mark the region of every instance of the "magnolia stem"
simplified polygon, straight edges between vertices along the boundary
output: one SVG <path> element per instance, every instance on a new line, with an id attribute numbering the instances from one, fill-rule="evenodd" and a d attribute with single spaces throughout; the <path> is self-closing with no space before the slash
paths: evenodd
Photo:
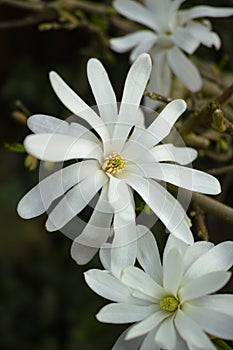
<path id="1" fill-rule="evenodd" d="M 219 175 L 231 172 L 233 172 L 233 165 L 228 165 L 230 166 L 226 166 L 218 168 L 206 170 L 204 171 L 212 175 Z"/>

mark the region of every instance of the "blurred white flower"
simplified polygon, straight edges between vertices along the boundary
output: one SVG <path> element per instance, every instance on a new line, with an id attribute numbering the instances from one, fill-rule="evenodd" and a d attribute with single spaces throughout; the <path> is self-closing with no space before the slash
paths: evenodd
<path id="1" fill-rule="evenodd" d="M 219 36 L 211 30 L 210 22 L 201 20 L 204 17 L 225 17 L 233 15 L 233 8 L 225 8 L 206 6 L 196 6 L 189 9 L 179 10 L 180 5 L 186 0 L 144 0 L 145 7 L 136 1 L 128 0 L 116 0 L 112 4 L 120 14 L 149 28 L 148 30 L 140 30 L 120 38 L 114 38 L 110 40 L 111 48 L 115 51 L 121 53 L 133 49 L 130 56 L 130 60 L 134 61 L 141 53 L 146 52 L 150 53 L 153 60 L 153 68 L 149 85 L 148 90 L 167 96 L 171 93 L 171 72 L 177 76 L 190 91 L 196 92 L 202 87 L 202 81 L 200 75 L 196 67 L 191 63 L 186 54 L 192 55 L 201 44 L 209 47 L 214 46 L 217 50 L 222 45 Z"/>
<path id="2" fill-rule="evenodd" d="M 149 231 L 138 240 L 138 254 L 137 258 L 142 268 L 128 266 L 118 275 L 112 272 L 109 258 L 103 250 L 101 260 L 106 270 L 93 269 L 86 272 L 85 277 L 87 284 L 98 294 L 114 302 L 103 307 L 97 315 L 97 319 L 102 322 L 117 324 L 126 323 L 136 323 L 129 327 L 120 337 L 114 346 L 113 350 L 133 349 L 148 350 L 196 350 L 200 349 L 211 350 L 217 350 L 207 334 L 226 339 L 232 339 L 233 321 L 233 295 L 225 294 L 213 294 L 221 288 L 229 281 L 231 273 L 226 271 L 233 265 L 233 242 L 224 242 L 217 245 L 207 242 L 197 242 L 190 246 L 170 235 L 163 254 L 163 260 L 161 264 L 156 242 L 152 233 Z M 146 227 L 138 226 L 138 231 L 146 231 Z"/>
<path id="3" fill-rule="evenodd" d="M 20 216 L 27 219 L 38 216 L 49 209 L 54 200 L 59 199 L 54 208 L 50 211 L 46 225 L 48 232 L 61 229 L 81 212 L 101 189 L 100 196 L 89 221 L 80 235 L 81 228 L 77 225 L 72 228 L 77 237 L 72 245 L 72 255 L 78 263 L 86 263 L 109 238 L 114 230 L 113 246 L 118 246 L 133 242 L 130 252 L 135 257 L 137 239 L 135 217 L 135 206 L 133 196 L 133 189 L 137 192 L 164 224 L 171 233 L 189 243 L 194 242 L 185 211 L 178 201 L 164 187 L 160 181 L 168 182 L 186 189 L 215 195 L 220 192 L 220 184 L 213 176 L 183 166 L 164 162 L 175 162 L 182 165 L 190 163 L 198 154 L 193 148 L 175 147 L 170 144 L 158 145 L 169 133 L 173 125 L 186 108 L 186 103 L 182 100 L 175 100 L 167 105 L 147 129 L 136 124 L 140 113 L 139 105 L 151 71 L 151 61 L 148 54 L 142 54 L 133 64 L 126 79 L 122 100 L 118 111 L 115 94 L 103 65 L 96 58 L 88 61 L 87 74 L 97 105 L 100 116 L 77 95 L 66 84 L 54 71 L 50 75 L 51 84 L 57 95 L 67 108 L 90 125 L 90 129 L 74 122 L 70 124 L 53 117 L 42 115 L 35 115 L 29 118 L 28 126 L 36 134 L 27 136 L 24 143 L 27 152 L 40 159 L 55 162 L 80 159 L 81 160 L 54 173 L 43 180 L 22 198 L 18 206 L 18 212 Z"/>

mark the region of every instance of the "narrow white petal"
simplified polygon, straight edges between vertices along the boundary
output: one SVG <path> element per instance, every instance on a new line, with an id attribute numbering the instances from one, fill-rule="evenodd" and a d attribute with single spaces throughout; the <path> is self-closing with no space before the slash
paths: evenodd
<path id="1" fill-rule="evenodd" d="M 150 53 L 150 51 L 155 44 L 156 44 L 157 40 L 157 36 L 153 33 L 151 31 L 151 35 L 148 35 L 144 40 L 140 42 L 140 44 L 135 47 L 132 51 L 130 55 L 130 59 L 131 61 L 132 62 L 138 58 L 138 56 L 144 53 Z"/>
<path id="2" fill-rule="evenodd" d="M 111 249 L 110 251 L 109 247 L 102 247 L 99 252 L 99 254 L 100 260 L 105 270 L 110 271 L 111 271 Z"/>
<path id="3" fill-rule="evenodd" d="M 134 1 L 128 0 L 117 0 L 113 2 L 113 4 L 114 8 L 121 14 L 126 17 L 132 20 L 145 25 L 150 28 L 156 31 L 158 28 L 154 15 L 151 11 L 138 3 Z"/>
<path id="4" fill-rule="evenodd" d="M 186 283 L 179 291 L 179 297 L 182 302 L 183 302 L 197 298 L 201 297 L 207 294 L 213 293 L 222 288 L 229 280 L 231 276 L 231 272 L 220 271 L 216 271 L 218 272 L 210 272 L 210 273 L 197 278 Z"/>
<path id="5" fill-rule="evenodd" d="M 122 37 L 110 39 L 110 45 L 113 50 L 120 53 L 126 52 L 134 47 L 139 45 L 142 41 L 147 40 L 154 40 L 155 43 L 157 37 L 156 34 L 151 31 L 147 30 L 143 30 L 132 33 L 131 33 Z"/>
<path id="6" fill-rule="evenodd" d="M 133 197 L 131 191 L 128 186 L 124 181 L 120 181 L 114 177 L 110 176 L 109 188 L 108 195 L 109 201 L 114 210 L 114 219 L 113 223 L 114 235 L 111 252 L 111 270 L 114 275 L 120 277 L 122 270 L 126 267 L 130 265 L 134 265 L 136 257 L 137 251 L 137 238 L 135 216 L 135 207 Z"/>
<path id="7" fill-rule="evenodd" d="M 153 147 L 150 151 L 150 153 L 154 156 L 156 161 L 159 162 L 170 161 L 175 162 L 179 164 L 184 165 L 188 164 L 192 162 L 196 159 L 198 154 L 196 150 L 192 148 L 186 147 L 177 147 L 171 144 L 163 144 Z"/>
<path id="8" fill-rule="evenodd" d="M 138 163 L 143 170 L 144 176 L 164 181 L 189 190 L 208 194 L 218 194 L 222 191 L 218 180 L 213 176 L 198 170 L 194 169 L 173 164 L 157 163 L 152 166 L 151 164 L 147 163 Z"/>
<path id="9" fill-rule="evenodd" d="M 153 65 L 151 75 L 148 86 L 147 87 L 147 91 L 152 92 L 154 92 L 160 94 L 164 96 L 168 96 L 170 95 L 171 87 L 171 71 L 167 60 L 167 56 L 166 51 L 159 51 L 155 49 L 151 49 L 151 56 L 153 59 Z M 147 97 L 145 97 L 145 105 L 149 108 L 153 109 L 157 106 L 158 102 L 154 101 Z"/>
<path id="10" fill-rule="evenodd" d="M 139 291 L 146 295 L 150 296 L 151 297 L 155 299 L 153 300 L 159 299 L 159 300 L 163 298 L 165 293 L 162 287 L 153 280 L 152 279 L 152 278 L 139 268 L 130 266 L 131 267 L 128 267 L 124 270 L 121 278 L 123 282 L 124 283 L 130 287 Z"/>
<path id="11" fill-rule="evenodd" d="M 137 251 L 136 223 L 135 222 L 128 222 L 130 223 L 123 226 L 119 227 L 116 231 L 114 226 L 115 233 L 111 249 L 111 270 L 114 275 L 120 279 L 122 272 L 126 267 L 134 265 L 136 259 Z M 118 221 L 117 225 L 119 226 L 120 217 L 116 220 Z M 120 214 L 115 214 L 115 218 Z"/>
<path id="12" fill-rule="evenodd" d="M 172 41 L 181 49 L 185 51 L 185 52 L 189 54 L 193 54 L 199 46 L 200 44 L 200 42 L 196 36 L 192 35 L 192 32 L 186 30 L 188 29 L 184 28 L 178 28 L 178 29 L 174 31 L 174 32 L 171 36 Z"/>
<path id="13" fill-rule="evenodd" d="M 134 139 L 139 143 L 142 143 L 146 147 L 151 148 L 157 144 L 165 138 L 170 132 L 173 126 L 177 120 L 186 109 L 186 104 L 184 100 L 179 99 L 173 101 L 168 104 L 151 124 L 139 137 Z"/>
<path id="14" fill-rule="evenodd" d="M 111 123 L 116 121 L 118 113 L 117 108 L 117 104 L 116 97 L 108 76 L 103 66 L 99 60 L 93 58 L 88 61 L 87 70 L 88 79 L 92 90 L 102 119 L 106 124 Z M 101 88 L 99 87 L 101 82 Z"/>
<path id="15" fill-rule="evenodd" d="M 103 207 L 103 201 L 106 201 L 106 194 L 107 190 L 105 185 L 101 192 L 100 196 L 89 221 L 84 228 L 82 232 L 73 242 L 71 249 L 71 255 L 74 260 L 79 264 L 85 264 L 90 261 L 100 247 L 106 242 L 108 237 L 112 234 L 111 224 L 113 215 L 109 204 L 108 203 L 109 208 L 107 208 L 105 202 L 105 207 Z"/>
<path id="16" fill-rule="evenodd" d="M 159 284 L 161 284 L 162 280 L 162 269 L 159 251 L 157 245 L 156 241 L 152 233 L 148 228 L 144 226 L 138 225 L 137 228 L 139 237 L 138 242 L 138 247 L 137 258 L 140 264 L 146 273 L 155 281 Z"/>
<path id="17" fill-rule="evenodd" d="M 119 116 L 113 134 L 113 139 L 119 139 L 117 143 L 115 152 L 120 152 L 133 125 L 135 125 L 139 106 L 147 83 L 151 72 L 152 63 L 149 54 L 141 54 L 137 59 L 131 67 L 129 71 L 125 82 L 123 94 L 119 112 Z"/>
<path id="18" fill-rule="evenodd" d="M 125 350 L 134 349 L 138 349 L 144 337 L 138 337 L 130 340 L 126 340 L 125 337 L 131 326 L 125 330 L 120 336 L 117 340 L 112 349 L 113 350 Z M 150 349 L 153 350 L 158 350 L 156 349 Z"/>
<path id="19" fill-rule="evenodd" d="M 227 271 L 233 264 L 233 241 L 226 241 L 228 242 L 223 242 L 217 245 L 204 254 L 199 257 L 190 267 L 187 271 L 185 275 L 186 279 L 193 279 L 208 273 L 215 271 Z"/>
<path id="20" fill-rule="evenodd" d="M 175 315 L 172 316 L 167 318 L 160 324 L 156 333 L 155 334 L 155 340 L 158 345 L 160 345 L 161 348 L 175 349 L 176 342 L 177 332 L 174 326 L 174 319 Z"/>
<path id="21" fill-rule="evenodd" d="M 230 316 L 232 316 L 233 314 L 233 295 L 231 294 L 217 294 L 213 295 L 207 295 L 192 301 L 192 305 L 202 308 L 207 308 L 212 310 L 215 311 L 221 312 Z"/>
<path id="22" fill-rule="evenodd" d="M 165 189 L 159 184 L 152 180 L 147 180 L 142 177 L 141 178 L 132 174 L 128 174 L 127 181 L 129 185 L 135 189 L 154 212 L 165 225 L 172 234 L 189 244 L 193 242 L 193 237 L 188 224 L 186 220 L 186 214 L 184 210 L 178 201 Z"/>
<path id="23" fill-rule="evenodd" d="M 56 162 L 79 158 L 95 158 L 101 161 L 102 157 L 102 150 L 99 145 L 93 142 L 83 139 L 78 139 L 72 136 L 60 134 L 50 134 L 40 134 L 30 135 L 25 138 L 24 145 L 27 152 L 32 155 L 39 159 L 49 161 Z"/>
<path id="24" fill-rule="evenodd" d="M 37 185 L 30 190 L 20 201 L 17 208 L 18 213 L 22 218 L 28 219 L 40 215 L 48 209 L 51 204 L 54 200 L 62 195 L 73 186 L 84 179 L 91 172 L 95 172 L 98 168 L 98 162 L 94 160 L 88 160 L 82 162 L 73 164 L 54 173 L 44 179 Z"/>
<path id="25" fill-rule="evenodd" d="M 182 256 L 176 248 L 172 248 L 169 252 L 163 262 L 163 286 L 166 291 L 167 292 L 172 295 L 176 296 L 177 294 L 178 289 L 183 275 L 184 269 L 182 258 Z"/>
<path id="26" fill-rule="evenodd" d="M 185 20 L 186 23 L 190 20 L 192 19 L 204 17 L 228 17 L 233 15 L 233 8 L 222 7 L 200 6 L 196 6 L 186 10 L 181 10 L 180 13 Z"/>
<path id="27" fill-rule="evenodd" d="M 154 350 L 160 350 L 160 346 L 159 348 L 155 342 L 155 338 L 156 330 L 153 330 L 149 332 L 145 337 L 139 350 L 149 350 L 147 349 Z"/>
<path id="28" fill-rule="evenodd" d="M 214 47 L 217 49 L 219 49 L 221 45 L 221 41 L 218 35 L 210 30 L 208 27 L 200 23 L 194 22 L 192 21 L 187 27 L 187 29 L 199 42 L 208 47 L 216 46 Z"/>
<path id="29" fill-rule="evenodd" d="M 109 300 L 116 302 L 120 302 L 124 303 L 128 301 L 131 297 L 131 290 L 126 286 L 118 279 L 113 276 L 108 271 L 104 271 L 93 269 L 84 273 L 85 278 L 86 282 L 91 289 L 96 293 L 101 296 Z"/>
<path id="30" fill-rule="evenodd" d="M 214 311 L 208 308 L 204 308 L 195 306 L 190 303 L 188 303 L 184 306 L 183 311 L 193 320 L 206 332 L 217 337 L 232 340 L 233 324 L 233 315 L 230 316 L 224 313 L 218 311 Z"/>
<path id="31" fill-rule="evenodd" d="M 186 248 L 183 253 L 183 262 L 186 270 L 202 255 L 204 254 L 212 248 L 214 247 L 214 244 L 210 242 L 202 241 L 198 241 L 200 242 L 196 242 L 192 245 L 187 247 Z"/>
<path id="32" fill-rule="evenodd" d="M 78 138 L 81 137 L 96 143 L 99 144 L 98 138 L 89 130 L 85 127 L 80 124 L 73 122 L 68 123 L 68 122 L 51 116 L 43 115 L 34 115 L 27 119 L 27 124 L 30 129 L 35 133 L 50 133 L 63 134 L 73 136 Z"/>
<path id="33" fill-rule="evenodd" d="M 208 336 L 203 332 L 197 323 L 193 321 L 190 317 L 186 316 L 184 312 L 180 310 L 179 310 L 176 315 L 175 320 L 175 325 L 182 338 L 189 344 L 197 347 L 198 348 L 208 350 L 216 350 L 215 346 L 214 345 L 210 340 Z"/>
<path id="34" fill-rule="evenodd" d="M 154 305 L 145 306 L 128 304 L 122 303 L 112 303 L 114 304 L 109 304 L 102 308 L 96 316 L 98 320 L 98 321 L 108 323 L 118 324 L 123 323 L 135 322 L 140 321 L 148 317 L 152 314 L 154 313 L 155 307 Z"/>
<path id="35" fill-rule="evenodd" d="M 104 141 L 109 139 L 109 135 L 108 131 L 106 127 L 103 123 L 101 119 L 72 89 L 68 86 L 56 72 L 50 72 L 49 76 L 51 84 L 56 94 L 63 104 L 73 113 L 82 118 L 92 126 L 99 134 Z"/>
<path id="36" fill-rule="evenodd" d="M 126 339 L 131 339 L 133 338 L 147 333 L 154 329 L 158 325 L 165 319 L 170 315 L 167 312 L 163 311 L 158 311 L 156 312 L 155 312 L 150 316 L 144 319 L 144 320 L 133 326 L 132 327 L 128 332 L 126 336 Z"/>
<path id="37" fill-rule="evenodd" d="M 199 91 L 201 88 L 202 84 L 202 80 L 200 75 L 197 69 L 185 55 L 176 47 L 175 47 L 168 51 L 167 55 L 169 63 L 170 66 L 173 72 L 183 83 L 190 91 L 195 92 Z"/>
<path id="38" fill-rule="evenodd" d="M 167 260 L 167 256 L 172 249 L 176 248 L 180 253 L 183 256 L 187 250 L 188 246 L 186 243 L 181 240 L 177 238 L 173 235 L 169 235 L 167 241 L 166 245 L 163 252 L 163 262 L 164 262 L 166 258 Z"/>
<path id="39" fill-rule="evenodd" d="M 100 170 L 90 175 L 82 181 L 82 182 L 71 189 L 58 204 L 50 214 L 48 219 L 46 223 L 46 227 L 48 231 L 55 231 L 60 229 L 64 226 L 82 210 L 89 202 L 95 195 L 98 191 L 108 180 L 106 175 Z"/>

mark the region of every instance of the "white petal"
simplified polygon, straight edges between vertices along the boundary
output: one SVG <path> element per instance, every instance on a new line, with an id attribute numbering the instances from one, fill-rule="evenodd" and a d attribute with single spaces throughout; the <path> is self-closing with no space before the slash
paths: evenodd
<path id="1" fill-rule="evenodd" d="M 186 23 L 190 20 L 192 19 L 204 17 L 228 17 L 233 15 L 233 8 L 216 7 L 206 6 L 195 6 L 189 9 L 180 11 L 180 13 L 185 20 Z"/>
<path id="2" fill-rule="evenodd" d="M 232 340 L 233 324 L 233 315 L 230 316 L 218 311 L 214 311 L 208 308 L 203 308 L 194 306 L 190 303 L 188 303 L 184 306 L 183 311 L 193 320 L 206 332 L 217 337 Z"/>
<path id="3" fill-rule="evenodd" d="M 99 252 L 99 254 L 100 260 L 105 270 L 111 271 L 111 249 L 110 251 L 109 247 L 102 247 Z"/>
<path id="4" fill-rule="evenodd" d="M 218 272 L 212 272 L 208 274 L 202 276 L 188 282 L 179 290 L 179 297 L 182 302 L 183 302 L 204 296 L 204 295 L 209 294 L 215 292 L 220 289 L 229 281 L 231 274 L 230 272 L 220 271 L 216 271 Z"/>
<path id="5" fill-rule="evenodd" d="M 137 258 L 140 264 L 146 273 L 155 281 L 159 284 L 161 284 L 162 280 L 162 269 L 159 251 L 157 245 L 156 241 L 152 233 L 148 228 L 144 226 L 138 225 L 137 228 L 139 237 L 138 242 L 138 247 Z"/>
<path id="6" fill-rule="evenodd" d="M 176 315 L 175 320 L 175 325 L 182 338 L 189 344 L 197 347 L 198 348 L 208 350 L 216 350 L 215 346 L 214 345 L 210 340 L 208 336 L 200 329 L 199 325 L 187 316 L 186 317 L 185 313 L 180 310 L 179 310 Z"/>
<path id="7" fill-rule="evenodd" d="M 159 50 L 154 49 L 153 48 L 151 52 L 151 56 L 153 59 L 153 65 L 150 79 L 149 83 L 147 87 L 147 91 L 152 92 L 154 92 L 160 94 L 164 96 L 168 96 L 170 95 L 171 87 L 171 71 L 169 65 L 167 61 L 167 56 L 166 51 L 163 51 L 159 52 Z M 145 97 L 145 103 L 146 107 L 153 109 L 157 106 L 158 102 L 154 101 L 147 97 Z"/>
<path id="8" fill-rule="evenodd" d="M 204 254 L 212 248 L 214 247 L 214 244 L 210 242 L 198 241 L 200 242 L 196 242 L 191 246 L 186 247 L 185 251 L 183 253 L 183 262 L 186 270 L 202 255 Z"/>
<path id="9" fill-rule="evenodd" d="M 147 333 L 151 331 L 152 330 L 165 319 L 169 316 L 167 312 L 162 311 L 159 311 L 155 312 L 150 316 L 144 319 L 144 320 L 133 326 L 132 327 L 128 332 L 126 336 L 126 339 L 130 339 Z"/>
<path id="10" fill-rule="evenodd" d="M 145 339 L 144 339 L 142 344 L 139 350 L 149 350 L 147 349 L 154 350 L 160 350 L 160 347 L 157 346 L 155 342 L 155 338 L 156 330 L 154 331 L 155 330 L 151 331 L 145 336 Z"/>
<path id="11" fill-rule="evenodd" d="M 102 308 L 96 316 L 98 320 L 98 321 L 108 323 L 118 324 L 119 323 L 125 323 L 141 321 L 142 320 L 154 313 L 155 307 L 154 305 L 145 306 L 128 304 L 120 303 L 111 303 L 113 304 L 109 304 Z"/>
<path id="12" fill-rule="evenodd" d="M 114 177 L 110 176 L 109 188 L 108 195 L 109 201 L 114 210 L 114 222 L 113 220 L 114 236 L 111 252 L 111 270 L 114 275 L 120 277 L 122 270 L 126 267 L 130 265 L 134 265 L 136 257 L 137 251 L 137 238 L 135 216 L 135 207 L 133 197 L 131 191 L 128 186 L 124 181 L 120 181 Z"/>
<path id="13" fill-rule="evenodd" d="M 63 134 L 73 136 L 78 138 L 81 137 L 96 143 L 98 144 L 99 142 L 98 138 L 89 130 L 85 127 L 75 122 L 68 122 L 51 116 L 43 115 L 34 115 L 27 119 L 27 124 L 30 129 L 35 133 L 50 133 Z"/>
<path id="14" fill-rule="evenodd" d="M 183 83 L 190 91 L 195 92 L 199 91 L 201 88 L 202 84 L 202 80 L 200 75 L 197 69 L 185 55 L 176 47 L 173 47 L 175 48 L 169 50 L 167 54 L 169 64 L 173 72 Z"/>
<path id="15" fill-rule="evenodd" d="M 82 232 L 73 242 L 71 249 L 71 255 L 74 260 L 79 264 L 85 264 L 90 261 L 100 247 L 105 243 L 112 232 L 111 225 L 113 215 L 109 205 L 109 209 L 103 207 L 103 201 L 106 201 L 106 194 L 107 190 L 105 185 L 101 192 L 100 196 L 89 221 L 84 228 Z"/>
<path id="16" fill-rule="evenodd" d="M 140 42 L 140 44 L 135 47 L 132 51 L 130 55 L 130 59 L 132 63 L 139 55 L 140 55 L 144 53 L 149 53 L 152 47 L 156 44 L 157 40 L 157 36 L 153 33 L 151 31 L 151 35 L 148 35 L 144 40 Z"/>
<path id="17" fill-rule="evenodd" d="M 98 132 L 102 139 L 104 141 L 109 139 L 109 135 L 108 131 L 106 127 L 96 113 L 76 94 L 62 79 L 56 72 L 50 72 L 49 76 L 51 84 L 56 94 L 63 104 L 73 113 L 81 117 L 87 122 Z"/>
<path id="18" fill-rule="evenodd" d="M 116 121 L 118 113 L 117 108 L 117 104 L 116 97 L 108 76 L 103 66 L 99 60 L 93 58 L 88 61 L 87 70 L 88 79 L 92 89 L 101 117 L 106 124 L 111 123 Z M 100 86 L 100 81 L 101 83 L 101 89 Z"/>
<path id="19" fill-rule="evenodd" d="M 171 250 L 175 248 L 179 251 L 182 256 L 184 255 L 187 250 L 188 246 L 188 245 L 181 240 L 177 238 L 173 235 L 169 235 L 167 241 L 166 245 L 163 252 L 163 260 L 164 262 L 166 258 L 167 260 L 167 256 L 170 251 Z"/>
<path id="20" fill-rule="evenodd" d="M 174 32 L 171 36 L 172 41 L 181 49 L 185 51 L 185 52 L 189 54 L 193 54 L 199 46 L 200 44 L 200 42 L 196 36 L 192 35 L 192 32 L 188 31 L 186 28 L 178 28 L 178 29 L 174 31 Z"/>
<path id="21" fill-rule="evenodd" d="M 215 311 L 221 312 L 230 316 L 232 316 L 233 314 L 233 295 L 231 294 L 217 294 L 213 295 L 207 295 L 192 301 L 192 305 L 202 308 L 207 308 L 212 310 Z"/>
<path id="22" fill-rule="evenodd" d="M 146 30 L 142 30 L 134 33 L 131 33 L 122 37 L 110 39 L 110 45 L 113 50 L 119 53 L 122 53 L 127 51 L 140 44 L 142 41 L 150 39 L 150 40 L 154 39 L 155 42 L 157 37 L 152 31 Z"/>
<path id="23" fill-rule="evenodd" d="M 186 109 L 186 104 L 184 100 L 179 99 L 173 101 L 168 104 L 151 124 L 147 130 L 141 132 L 140 136 L 136 138 L 132 135 L 131 139 L 133 139 L 139 143 L 142 143 L 144 147 L 152 148 L 153 146 L 157 144 L 165 138 L 170 132 L 173 126 L 177 120 Z"/>
<path id="24" fill-rule="evenodd" d="M 217 49 L 219 49 L 221 45 L 221 41 L 218 35 L 210 30 L 208 27 L 203 25 L 203 24 L 195 22 L 191 22 L 187 27 L 187 29 L 199 42 L 208 47 L 216 46 L 214 47 Z"/>
<path id="25" fill-rule="evenodd" d="M 204 254 L 199 257 L 190 267 L 187 271 L 185 275 L 186 279 L 193 279 L 208 273 L 215 271 L 227 271 L 233 264 L 233 242 L 228 240 L 227 242 L 223 242 L 217 245 Z"/>
<path id="26" fill-rule="evenodd" d="M 159 326 L 157 331 L 155 335 L 155 340 L 158 345 L 162 348 L 175 349 L 176 341 L 176 331 L 174 325 L 174 316 L 172 316 L 167 318 L 159 325 Z"/>
<path id="27" fill-rule="evenodd" d="M 125 82 L 123 94 L 119 112 L 119 116 L 114 131 L 113 135 L 113 139 L 118 139 L 117 142 L 115 152 L 119 154 L 124 144 L 130 130 L 135 124 L 138 111 L 138 108 L 150 75 L 152 63 L 149 54 L 141 54 L 137 59 L 131 67 L 129 71 Z"/>
<path id="28" fill-rule="evenodd" d="M 212 194 L 218 194 L 222 191 L 218 180 L 213 176 L 198 170 L 194 169 L 173 164 L 156 163 L 152 166 L 151 164 L 147 163 L 141 163 L 137 162 L 144 172 L 144 176 L 164 181 L 189 190 L 203 193 Z"/>
<path id="29" fill-rule="evenodd" d="M 37 185 L 28 192 L 21 200 L 18 205 L 17 210 L 19 215 L 24 218 L 27 219 L 40 215 L 48 209 L 51 204 L 54 200 L 62 195 L 73 186 L 84 179 L 91 172 L 95 172 L 98 168 L 98 162 L 94 160 L 89 160 L 74 164 L 73 164 L 54 173 L 44 179 Z"/>
<path id="30" fill-rule="evenodd" d="M 58 204 L 50 214 L 48 219 L 46 223 L 46 227 L 48 231 L 55 231 L 60 229 L 64 226 L 73 218 L 85 207 L 98 191 L 108 180 L 106 176 L 103 171 L 99 170 L 85 178 L 81 183 L 72 188 Z"/>
<path id="31" fill-rule="evenodd" d="M 134 265 L 136 258 L 137 253 L 136 226 L 135 221 L 134 223 L 130 223 L 121 228 L 114 230 L 115 234 L 111 250 L 111 271 L 115 276 L 120 278 L 122 272 L 126 267 Z M 123 234 L 125 237 L 122 238 Z M 115 213 L 115 218 L 117 215 Z M 118 222 L 119 225 L 119 219 Z"/>
<path id="32" fill-rule="evenodd" d="M 163 286 L 166 291 L 167 292 L 172 295 L 176 296 L 183 274 L 184 268 L 181 254 L 179 252 L 176 248 L 172 248 L 169 252 L 163 262 Z"/>
<path id="33" fill-rule="evenodd" d="M 121 278 L 123 282 L 124 283 L 128 286 L 143 293 L 144 294 L 149 296 L 153 298 L 154 300 L 159 299 L 159 300 L 163 298 L 165 293 L 162 287 L 159 285 L 153 280 L 152 280 L 150 276 L 140 269 L 139 268 L 130 266 L 131 267 L 128 267 L 124 270 Z"/>
<path id="34" fill-rule="evenodd" d="M 121 302 L 126 303 L 131 297 L 131 290 L 126 286 L 118 279 L 113 276 L 109 272 L 93 269 L 84 273 L 85 279 L 89 287 L 99 295 L 109 300 L 117 302 Z"/>
<path id="35" fill-rule="evenodd" d="M 32 155 L 39 159 L 49 161 L 55 162 L 62 161 L 79 158 L 95 158 L 101 161 L 102 157 L 102 151 L 99 145 L 93 142 L 83 139 L 78 139 L 72 136 L 60 134 L 50 134 L 40 134 L 30 135 L 25 138 L 24 145 L 27 152 Z"/>
<path id="36" fill-rule="evenodd" d="M 128 0 L 117 0 L 113 2 L 113 4 L 114 8 L 121 14 L 126 17 L 132 20 L 140 23 L 145 25 L 150 28 L 156 31 L 158 28 L 154 15 L 151 11 L 146 8 L 138 3 L 134 1 Z"/>
<path id="37" fill-rule="evenodd" d="M 198 154 L 196 150 L 192 148 L 186 147 L 177 147 L 171 144 L 161 144 L 163 145 L 158 145 L 154 147 L 150 150 L 150 152 L 155 158 L 156 162 L 165 162 L 163 161 L 169 162 L 169 161 L 178 163 L 179 164 L 184 165 L 188 164 L 192 162 L 196 159 Z"/>
<path id="38" fill-rule="evenodd" d="M 185 219 L 186 218 L 186 214 L 184 210 L 178 201 L 165 189 L 159 184 L 152 180 L 147 180 L 141 177 L 136 176 L 128 173 L 127 181 L 130 186 L 134 188 L 148 205 L 165 225 L 171 233 L 172 233 L 178 238 L 179 238 L 187 243 L 193 243 L 193 237 L 188 224 Z"/>
<path id="39" fill-rule="evenodd" d="M 127 341 L 125 338 L 125 337 L 127 333 L 131 327 L 129 327 L 123 332 L 117 340 L 112 349 L 110 350 L 123 350 L 134 349 L 138 349 L 144 337 L 138 337 Z M 156 349 L 150 349 L 153 350 L 158 350 Z"/>

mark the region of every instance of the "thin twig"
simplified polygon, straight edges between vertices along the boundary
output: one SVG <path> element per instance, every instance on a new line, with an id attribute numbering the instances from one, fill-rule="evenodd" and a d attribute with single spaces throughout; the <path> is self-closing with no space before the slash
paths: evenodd
<path id="1" fill-rule="evenodd" d="M 206 170 L 204 171 L 212 175 L 221 175 L 226 173 L 233 172 L 233 165 L 228 165 L 230 166 L 226 166 L 218 168 Z"/>
<path id="2" fill-rule="evenodd" d="M 206 213 L 209 213 L 215 216 L 224 221 L 228 222 L 228 223 L 233 225 L 233 208 L 230 207 L 214 199 L 199 193 L 194 192 L 192 195 L 192 202 L 196 205 L 200 206 Z"/>

